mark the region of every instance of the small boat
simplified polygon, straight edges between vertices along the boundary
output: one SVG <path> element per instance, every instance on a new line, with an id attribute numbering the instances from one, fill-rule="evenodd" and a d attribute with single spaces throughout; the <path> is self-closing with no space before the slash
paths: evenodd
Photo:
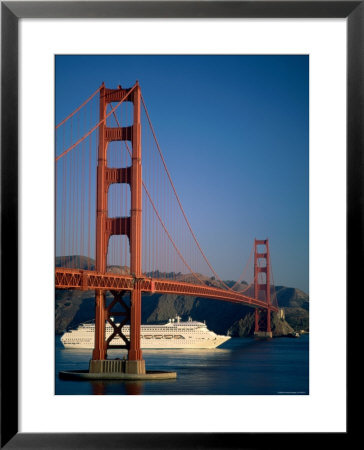
<path id="1" fill-rule="evenodd" d="M 297 332 L 290 332 L 292 333 L 288 333 L 287 336 L 288 337 L 295 338 L 299 338 L 300 336 L 301 335 Z"/>

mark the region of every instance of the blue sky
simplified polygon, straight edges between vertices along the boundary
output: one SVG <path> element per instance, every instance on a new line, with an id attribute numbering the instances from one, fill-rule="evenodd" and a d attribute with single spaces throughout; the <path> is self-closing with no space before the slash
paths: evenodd
<path id="1" fill-rule="evenodd" d="M 201 246 L 217 272 L 224 279 L 237 279 L 248 259 L 254 238 L 269 238 L 275 284 L 299 288 L 308 293 L 309 156 L 309 56 L 217 56 L 56 56 L 56 124 L 64 118 L 96 90 L 103 80 L 108 88 L 131 87 L 138 79 L 165 159 L 183 206 Z"/>

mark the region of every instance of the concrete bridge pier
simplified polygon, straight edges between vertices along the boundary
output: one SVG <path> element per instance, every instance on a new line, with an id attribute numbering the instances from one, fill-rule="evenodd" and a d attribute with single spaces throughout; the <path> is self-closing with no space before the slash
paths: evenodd
<path id="1" fill-rule="evenodd" d="M 273 336 L 272 337 L 272 332 L 270 331 L 271 332 L 265 331 L 256 331 L 258 332 L 254 332 L 254 337 L 259 338 L 272 338 Z"/>
<path id="2" fill-rule="evenodd" d="M 259 326 L 260 312 L 257 308 L 255 311 L 255 324 L 254 337 L 261 338 L 271 338 L 273 337 L 271 329 L 271 312 L 269 307 L 267 310 L 267 327 L 266 331 L 260 330 Z"/>

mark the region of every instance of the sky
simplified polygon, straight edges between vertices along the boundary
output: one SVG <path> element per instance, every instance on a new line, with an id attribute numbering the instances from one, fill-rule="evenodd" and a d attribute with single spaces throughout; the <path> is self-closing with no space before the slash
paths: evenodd
<path id="1" fill-rule="evenodd" d="M 298 288 L 309 293 L 309 57 L 304 55 L 211 55 L 177 56 L 125 55 L 57 55 L 55 63 L 56 123 L 58 123 L 83 102 L 104 82 L 107 88 L 130 87 L 138 80 L 165 160 L 184 209 L 199 242 L 207 257 L 222 279 L 238 279 L 249 257 L 254 238 L 261 239 L 269 238 L 271 261 L 275 284 Z"/>

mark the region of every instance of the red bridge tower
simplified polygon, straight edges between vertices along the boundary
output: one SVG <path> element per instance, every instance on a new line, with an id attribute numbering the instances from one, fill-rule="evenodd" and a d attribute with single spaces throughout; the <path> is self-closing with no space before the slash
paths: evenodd
<path id="1" fill-rule="evenodd" d="M 266 331 L 260 330 L 260 310 L 255 308 L 255 328 L 254 335 L 258 337 L 272 337 L 271 324 L 271 297 L 270 274 L 269 240 L 259 240 L 255 239 L 254 244 L 254 297 L 259 299 L 259 292 L 262 291 L 265 293 L 265 300 L 268 306 L 266 310 Z M 265 250 L 258 252 L 258 246 L 265 246 Z"/>
<path id="2" fill-rule="evenodd" d="M 142 279 L 141 256 L 142 228 L 142 177 L 141 154 L 141 126 L 140 121 L 141 91 L 137 81 L 132 89 L 107 89 L 103 83 L 100 90 L 100 118 L 97 174 L 97 205 L 96 228 L 96 271 L 105 275 L 107 268 L 107 257 L 109 240 L 112 235 L 127 235 L 129 239 L 130 251 L 130 273 L 134 279 L 134 285 L 130 295 L 130 309 L 122 298 L 124 291 L 112 292 L 114 299 L 108 307 L 106 305 L 105 290 L 95 289 L 95 345 L 90 363 L 89 371 L 94 373 L 115 372 L 124 372 L 134 374 L 145 374 L 145 362 L 142 357 L 140 346 L 141 312 L 141 291 L 140 284 Z M 130 185 L 131 199 L 131 212 L 129 217 L 108 217 L 108 190 L 112 183 L 126 183 Z M 123 99 L 133 103 L 133 122 L 132 126 L 112 128 L 107 126 L 106 119 L 106 110 L 108 103 L 119 102 Z M 132 166 L 119 168 L 108 168 L 107 163 L 107 152 L 108 144 L 113 141 L 131 141 L 132 147 Z M 128 352 L 128 358 L 126 362 L 119 360 L 107 360 L 107 348 L 126 348 Z M 122 326 L 130 320 L 130 341 L 122 334 Z M 113 334 L 105 341 L 105 320 L 113 327 Z M 120 336 L 126 345 L 109 345 L 115 336 Z M 116 325 L 110 316 L 122 316 L 120 324 Z M 121 307 L 123 312 L 112 312 L 112 308 L 118 303 Z"/>

